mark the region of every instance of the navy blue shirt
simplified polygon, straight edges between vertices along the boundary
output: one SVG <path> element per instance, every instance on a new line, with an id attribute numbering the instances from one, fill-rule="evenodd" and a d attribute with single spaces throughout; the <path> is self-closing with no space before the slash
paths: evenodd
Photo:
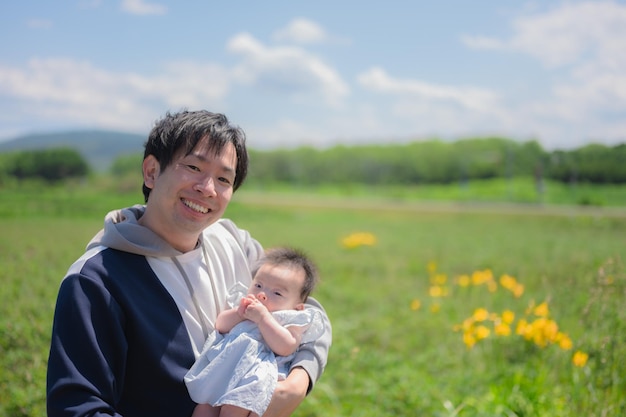
<path id="1" fill-rule="evenodd" d="M 112 415 L 164 417 L 191 416 L 195 404 L 190 398 L 183 381 L 184 375 L 194 362 L 193 352 L 188 334 L 175 302 L 151 269 L 145 257 L 111 249 L 105 249 L 87 260 L 78 274 L 68 275 L 63 281 L 59 291 L 54 319 L 48 371 L 47 400 L 48 416 Z"/>

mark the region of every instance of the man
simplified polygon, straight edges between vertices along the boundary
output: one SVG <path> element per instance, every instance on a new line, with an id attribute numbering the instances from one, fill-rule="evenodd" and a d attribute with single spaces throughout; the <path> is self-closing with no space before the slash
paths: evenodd
<path id="1" fill-rule="evenodd" d="M 144 152 L 143 168 L 145 206 L 137 206 L 108 213 L 104 228 L 90 243 L 85 254 L 71 266 L 60 287 L 54 318 L 47 381 L 47 407 L 49 417 L 91 415 L 190 417 L 195 406 L 184 385 L 183 378 L 199 353 L 208 334 L 213 328 L 218 313 L 226 308 L 229 289 L 240 283 L 247 286 L 251 280 L 250 265 L 263 254 L 260 244 L 228 219 L 221 219 L 234 191 L 243 183 L 247 173 L 248 160 L 243 131 L 229 124 L 225 116 L 204 111 L 166 114 L 151 131 Z M 327 331 L 318 341 L 301 349 L 286 380 L 278 385 L 265 416 L 287 416 L 298 406 L 323 371 L 331 341 L 330 325 L 324 313 Z M 314 299 L 307 307 L 322 309 Z"/>

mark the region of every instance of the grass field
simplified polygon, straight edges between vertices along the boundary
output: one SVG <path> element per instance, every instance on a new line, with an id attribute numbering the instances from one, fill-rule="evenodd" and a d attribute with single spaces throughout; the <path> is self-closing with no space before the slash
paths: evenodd
<path id="1" fill-rule="evenodd" d="M 338 196 L 268 195 L 257 192 L 237 195 L 226 214 L 267 246 L 287 244 L 300 246 L 311 254 L 320 266 L 323 281 L 314 295 L 325 305 L 333 324 L 334 338 L 327 371 L 295 416 L 626 416 L 626 266 L 626 218 L 621 211 L 588 210 L 565 207 L 555 210 L 489 205 L 404 204 L 388 200 L 363 198 L 343 200 Z M 87 241 L 100 228 L 105 210 L 138 202 L 137 194 L 98 193 L 76 190 L 13 190 L 0 193 L 0 416 L 44 416 L 45 373 L 52 313 L 58 284 L 72 261 L 80 255 Z"/>

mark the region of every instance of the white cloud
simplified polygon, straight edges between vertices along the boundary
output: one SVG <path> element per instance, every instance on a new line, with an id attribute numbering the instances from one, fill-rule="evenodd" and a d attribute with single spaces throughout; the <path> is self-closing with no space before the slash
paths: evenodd
<path id="1" fill-rule="evenodd" d="M 509 42 L 511 48 L 524 52 L 535 57 L 549 67 L 561 66 L 575 64 L 591 59 L 596 60 L 603 60 L 613 53 L 626 50 L 626 6 L 610 2 L 587 2 L 583 3 L 565 3 L 560 7 L 543 14 L 521 17 L 513 23 L 515 31 L 513 38 Z M 626 62 L 626 54 L 622 53 L 616 56 L 621 58 L 622 63 Z M 615 51 L 616 46 L 622 48 Z"/>
<path id="2" fill-rule="evenodd" d="M 135 130 L 146 128 L 156 117 L 167 109 L 178 110 L 184 107 L 193 108 L 204 108 L 217 105 L 227 95 L 230 83 L 227 71 L 216 65 L 179 62 L 170 64 L 158 74 L 152 76 L 133 73 L 117 73 L 98 68 L 87 62 L 58 58 L 54 59 L 32 59 L 25 68 L 0 67 L 0 96 L 10 97 L 14 103 L 28 103 L 32 117 L 48 120 L 62 117 L 71 122 L 82 123 L 105 127 Z"/>
<path id="3" fill-rule="evenodd" d="M 575 64 L 588 59 L 604 59 L 608 56 L 619 59 L 623 62 L 626 58 L 626 54 L 613 55 L 617 52 L 623 51 L 626 44 L 626 6 L 611 2 L 584 2 L 580 3 L 564 3 L 560 6 L 549 11 L 522 16 L 512 21 L 513 35 L 508 41 L 481 35 L 463 35 L 460 40 L 469 47 L 477 49 L 505 49 L 525 53 L 536 58 L 549 68 Z"/>
<path id="4" fill-rule="evenodd" d="M 560 135 L 559 144 L 577 138 L 610 141 L 623 140 L 626 114 L 626 33 L 626 5 L 608 1 L 566 2 L 548 11 L 533 11 L 512 21 L 512 36 L 508 39 L 499 39 L 482 36 L 462 36 L 462 42 L 470 48 L 499 50 L 522 53 L 534 58 L 546 68 L 548 77 L 552 79 L 552 87 L 537 93 L 533 99 L 510 110 L 521 122 L 517 129 L 538 126 L 540 135 L 554 138 Z"/>
<path id="5" fill-rule="evenodd" d="M 163 5 L 157 4 L 149 3 L 144 0 L 122 0 L 121 8 L 124 11 L 131 14 L 142 15 L 164 15 L 167 11 L 167 7 Z"/>
<path id="6" fill-rule="evenodd" d="M 486 89 L 471 87 L 458 87 L 454 86 L 438 85 L 417 80 L 404 79 L 395 79 L 391 77 L 381 68 L 371 68 L 371 69 L 359 75 L 358 80 L 361 85 L 367 89 L 383 93 L 406 96 L 412 96 L 418 98 L 431 100 L 446 101 L 457 104 L 465 108 L 477 111 L 488 111 L 496 106 L 497 102 L 497 98 L 496 94 Z"/>
<path id="7" fill-rule="evenodd" d="M 298 18 L 293 20 L 284 28 L 278 30 L 274 33 L 273 38 L 278 41 L 300 43 L 304 44 L 311 43 L 320 43 L 329 39 L 329 37 L 323 28 L 316 23 L 310 20 L 302 18 Z"/>
<path id="8" fill-rule="evenodd" d="M 227 47 L 229 51 L 242 57 L 242 62 L 235 67 L 234 73 L 238 80 L 243 83 L 261 86 L 271 92 L 293 96 L 316 94 L 321 94 L 327 104 L 336 105 L 349 94 L 349 87 L 335 70 L 320 59 L 303 49 L 294 47 L 267 47 L 248 33 L 242 33 L 232 38 L 228 43 Z"/>

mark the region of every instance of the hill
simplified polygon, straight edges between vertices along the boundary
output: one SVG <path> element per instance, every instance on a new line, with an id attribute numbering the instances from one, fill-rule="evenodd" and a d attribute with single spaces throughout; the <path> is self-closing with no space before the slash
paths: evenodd
<path id="1" fill-rule="evenodd" d="M 146 136 L 137 134 L 110 131 L 92 130 L 34 134 L 22 136 L 8 141 L 0 142 L 0 152 L 6 152 L 63 147 L 67 147 L 75 149 L 86 159 L 92 169 L 99 172 L 103 172 L 109 169 L 113 161 L 118 157 L 124 155 L 142 153 Z"/>

